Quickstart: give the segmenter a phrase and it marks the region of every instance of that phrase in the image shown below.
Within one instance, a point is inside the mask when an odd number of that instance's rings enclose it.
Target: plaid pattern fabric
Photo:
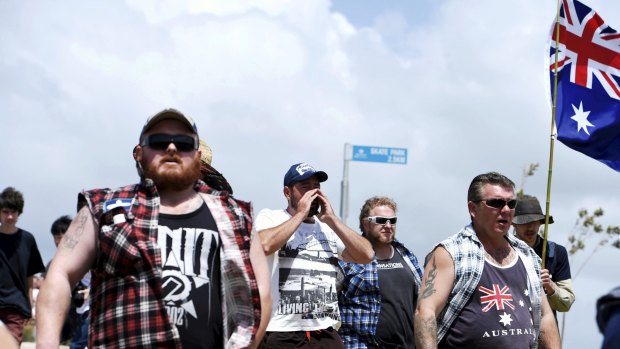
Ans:
[[[403,256],[407,258],[403,258],[413,272],[417,288],[419,289],[421,285],[421,281],[423,274],[423,270],[420,266],[416,257],[412,252],[402,245],[399,241],[395,240],[393,243],[393,245],[399,253]]]
[[[95,263],[92,268],[91,321],[89,348],[181,348],[178,331],[170,322],[164,305],[161,284],[161,256],[156,242],[159,210],[159,198],[154,184],[149,178],[141,183],[116,189],[97,189],[81,193],[77,205],[87,204],[99,229],[99,249]],[[217,223],[222,241],[221,265],[223,269],[222,280],[222,290],[224,297],[225,348],[245,348],[255,336],[260,317],[260,305],[257,286],[249,259],[249,246],[251,227],[251,206],[210,189],[202,181],[198,181],[195,189],[200,191]],[[131,204],[126,210],[120,204],[110,210],[109,203],[131,198]],[[235,302],[245,302],[237,307]]]
[[[483,247],[476,234],[471,224],[462,229],[459,233],[443,241],[439,245],[444,247],[452,257],[455,267],[455,279],[454,286],[448,298],[447,305],[438,317],[438,342],[442,340],[451,325],[473,294],[481,278],[485,260]],[[528,287],[531,299],[533,324],[538,336],[541,315],[542,291],[542,285],[540,279],[540,259],[530,247],[507,233],[506,238],[515,249],[521,258],[527,272],[528,280]],[[538,340],[535,340],[535,348]]]
[[[377,325],[381,308],[381,299],[376,256],[370,264],[360,264],[338,260],[344,275],[343,288],[339,295],[339,305],[342,323],[339,333],[347,349],[377,349],[381,348],[376,338]],[[403,257],[414,276],[417,289],[419,289],[421,284],[422,271],[414,254],[398,241],[394,241],[392,245]]]
[[[249,253],[252,235],[250,233],[254,234],[252,220],[252,209],[249,203],[236,200],[222,191],[222,195],[213,195],[201,194],[210,210],[217,224],[221,242],[221,278],[224,298],[223,309],[225,348],[231,349],[246,348],[255,337],[261,317],[260,298],[258,287],[250,260]]]

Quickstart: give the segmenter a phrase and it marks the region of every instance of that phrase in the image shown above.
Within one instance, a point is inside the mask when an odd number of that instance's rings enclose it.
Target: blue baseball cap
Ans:
[[[285,175],[284,178],[284,186],[288,186],[294,182],[303,181],[315,175],[319,182],[323,182],[328,179],[328,175],[323,171],[316,171],[314,167],[306,163],[297,163],[299,164],[292,165]]]

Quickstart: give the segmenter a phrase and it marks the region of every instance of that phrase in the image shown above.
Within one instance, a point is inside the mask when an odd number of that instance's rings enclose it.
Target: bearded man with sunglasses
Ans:
[[[560,348],[559,334],[550,306],[542,291],[540,259],[524,242],[508,234],[512,221],[516,204],[513,181],[498,173],[492,172],[476,176],[471,183],[468,192],[468,206],[471,222],[458,233],[438,244],[433,251],[425,268],[422,290],[418,299],[415,318],[416,345],[418,349],[437,348],[503,348],[514,349],[539,348]]]
[[[414,254],[395,238],[397,219],[396,213],[397,205],[392,199],[385,197],[372,197],[365,202],[361,209],[359,217],[359,226],[363,236],[370,242],[375,252],[375,257],[371,263],[361,264],[339,261],[343,274],[342,291],[339,296],[339,302],[343,325],[339,331],[347,349],[414,348],[413,321],[417,297],[421,283],[422,271]]]
[[[326,181],[328,177],[325,172],[318,170],[306,163],[300,163],[291,166],[285,175],[283,192],[288,204],[286,209],[273,210],[267,209],[261,210],[256,219],[256,229],[260,235],[272,277],[273,306],[271,319],[261,349],[283,349],[292,348],[335,349],[344,348],[342,340],[337,332],[340,322],[336,281],[339,259],[361,263],[371,262],[374,253],[368,241],[344,224],[334,213],[327,197],[320,189],[320,183]]]
[[[148,119],[140,135],[134,154],[141,181],[137,184],[115,189],[98,189],[82,192],[78,199],[78,213],[61,242],[47,274],[46,281],[39,296],[37,348],[58,348],[60,330],[69,304],[71,289],[90,267],[92,273],[89,348],[255,348],[266,325],[271,304],[266,260],[257,236],[252,234],[251,204],[234,199],[225,192],[216,191],[201,182],[199,141],[197,129],[191,118],[174,109],[166,109]]]

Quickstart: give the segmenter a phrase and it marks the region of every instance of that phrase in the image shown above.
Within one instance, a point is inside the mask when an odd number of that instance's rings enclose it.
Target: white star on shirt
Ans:
[[[524,290],[524,295],[527,296],[529,296],[529,290],[527,289]]]
[[[584,111],[583,108],[583,104],[581,101],[578,110],[573,104],[572,106],[575,113],[576,114],[571,117],[571,119],[576,121],[578,125],[577,126],[577,130],[578,132],[583,129],[584,130],[586,134],[590,135],[589,131],[587,127],[594,127],[594,125],[589,122],[587,118],[588,118],[590,111]]]
[[[520,299],[519,304],[521,307],[524,307],[525,304],[522,299],[521,301]]]
[[[505,311],[501,316],[500,314],[500,318],[499,322],[503,324],[505,326],[509,326],[513,320],[511,318],[511,314],[507,314]]]

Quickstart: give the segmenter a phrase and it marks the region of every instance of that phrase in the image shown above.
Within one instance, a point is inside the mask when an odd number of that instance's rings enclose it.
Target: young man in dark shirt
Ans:
[[[575,300],[575,295],[572,286],[571,274],[568,256],[565,247],[552,241],[548,241],[546,251],[545,265],[541,272],[541,278],[544,290],[550,305],[555,315],[556,311],[567,312]],[[544,224],[545,216],[542,211],[540,204],[537,198],[529,195],[525,195],[518,200],[513,221],[516,236],[534,249],[537,255],[542,258],[543,240],[539,234],[540,224]],[[549,224],[553,223],[553,217],[549,216]]]
[[[32,234],[16,226],[19,217],[23,211],[24,201],[22,193],[8,186],[0,195],[0,318],[17,342],[21,344],[24,326],[31,317],[33,276],[37,273],[42,272],[45,268],[35,240]]]

